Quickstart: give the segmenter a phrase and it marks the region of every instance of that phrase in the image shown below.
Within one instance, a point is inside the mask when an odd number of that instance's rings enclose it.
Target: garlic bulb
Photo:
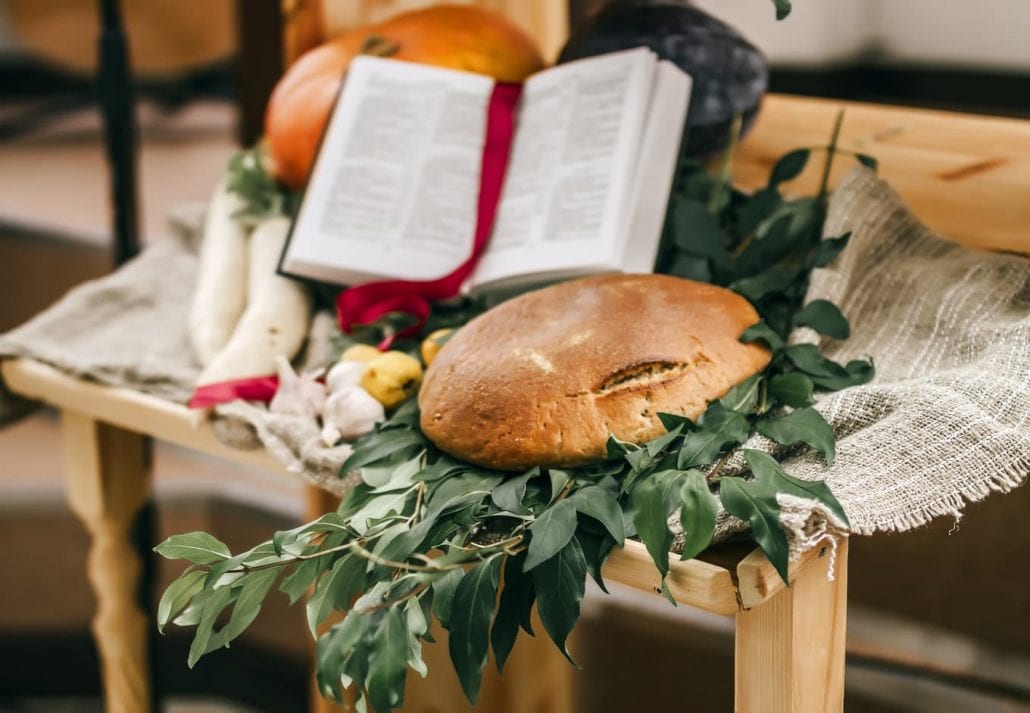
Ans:
[[[346,386],[354,386],[359,384],[364,373],[367,368],[366,363],[355,361],[340,361],[333,365],[326,377],[326,385],[330,394],[339,391]]]
[[[348,385],[332,393],[324,404],[322,438],[326,446],[333,446],[341,439],[352,439],[370,432],[376,423],[385,420],[385,407],[358,385]]]
[[[269,411],[277,414],[303,416],[316,419],[323,410],[326,400],[326,386],[320,383],[310,374],[298,375],[285,357],[280,355],[276,357],[279,381],[277,390],[269,405]]]

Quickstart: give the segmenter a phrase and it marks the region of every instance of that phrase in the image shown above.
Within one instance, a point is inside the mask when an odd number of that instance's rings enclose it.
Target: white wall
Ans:
[[[911,62],[927,62],[1030,70],[1030,0],[879,0],[881,20],[879,30],[884,49],[890,57]],[[1030,74],[1027,87],[1030,92]]]
[[[785,20],[777,23],[770,0],[695,0],[696,5],[736,26],[777,64],[810,66],[838,61],[867,50],[879,52],[887,61],[912,64],[1030,71],[1030,0],[794,0],[794,12]]]

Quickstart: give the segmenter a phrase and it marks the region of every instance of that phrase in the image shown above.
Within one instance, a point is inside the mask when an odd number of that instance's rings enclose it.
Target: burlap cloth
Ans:
[[[855,533],[908,530],[943,515],[958,517],[965,503],[1021,485],[1030,469],[1030,262],[1019,257],[969,251],[937,238],[915,220],[888,185],[865,170],[846,178],[832,199],[826,230],[829,236],[853,230],[852,243],[832,267],[815,271],[809,298],[827,298],[838,304],[851,321],[853,334],[845,343],[827,342],[827,354],[841,362],[867,354],[875,357],[878,372],[873,383],[822,397],[817,406],[834,427],[838,438],[836,464],[829,469],[811,452],[791,452],[759,438],[750,444],[776,452],[791,473],[803,478],[824,478],[844,506]],[[109,277],[80,286],[30,322],[0,338],[0,356],[30,356],[81,378],[130,387],[183,404],[200,370],[187,345],[185,325],[196,265],[193,246],[201,212],[193,209],[175,217],[176,233]],[[270,415],[262,406],[238,402],[217,408],[215,430],[223,440],[238,447],[265,447],[291,470],[329,490],[342,494],[353,480],[337,477],[348,447],[323,448],[316,427],[297,418]],[[787,497],[780,502],[794,553],[805,550],[840,528],[830,515],[807,501]],[[328,360],[330,314],[315,317],[304,365],[317,366]],[[722,518],[720,537],[739,530],[741,523]]]

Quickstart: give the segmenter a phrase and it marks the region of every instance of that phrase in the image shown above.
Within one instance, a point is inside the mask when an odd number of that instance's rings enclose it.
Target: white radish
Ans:
[[[208,204],[199,253],[197,279],[188,320],[188,332],[193,351],[202,365],[207,366],[227,344],[247,304],[248,262],[248,231],[234,215],[243,207],[239,196],[228,192],[224,178]]]
[[[299,282],[276,274],[278,262],[290,228],[290,220],[282,215],[262,221],[251,234],[249,249],[249,282],[246,308],[227,344],[207,366],[198,380],[199,385],[270,374],[276,371],[276,356],[282,356],[290,360],[299,351],[307,335],[311,314],[311,299],[307,290]]]

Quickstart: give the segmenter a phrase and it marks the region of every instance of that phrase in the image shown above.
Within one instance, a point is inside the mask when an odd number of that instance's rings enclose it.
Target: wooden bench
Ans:
[[[46,402],[62,412],[70,501],[93,539],[87,569],[98,599],[94,630],[100,653],[108,712],[142,713],[149,709],[150,672],[146,654],[147,621],[135,598],[141,564],[128,539],[130,525],[150,488],[147,436],[241,463],[280,468],[266,453],[232,450],[218,443],[200,414],[141,393],[80,381],[31,360],[11,360],[1,364],[5,384],[17,393]],[[827,580],[827,559],[813,551],[791,568],[792,587],[785,588],[761,552],[718,548],[696,560],[674,563],[669,583],[674,597],[681,603],[736,618],[736,710],[740,713],[824,713],[842,710],[846,608],[847,541],[839,544],[833,581]],[[946,236],[973,247],[1030,253],[1030,122],[845,103],[847,111],[840,145],[871,153],[880,160],[881,172],[930,226]],[[745,140],[735,160],[735,174],[745,187],[763,184],[773,161],[792,147],[825,145],[840,102],[769,96],[754,133]],[[506,713],[536,711],[566,713],[571,709],[568,681],[571,671],[547,640],[525,640],[515,648],[506,681],[488,680],[479,710]],[[609,559],[606,577],[645,590],[657,589],[658,577],[642,545],[632,542]],[[451,713],[468,708],[444,680],[413,678],[405,711]],[[427,655],[432,671],[447,666],[445,647],[437,645]],[[311,515],[319,514],[328,506],[320,491],[311,491]],[[812,170],[798,180],[797,188],[808,191],[817,179]]]

